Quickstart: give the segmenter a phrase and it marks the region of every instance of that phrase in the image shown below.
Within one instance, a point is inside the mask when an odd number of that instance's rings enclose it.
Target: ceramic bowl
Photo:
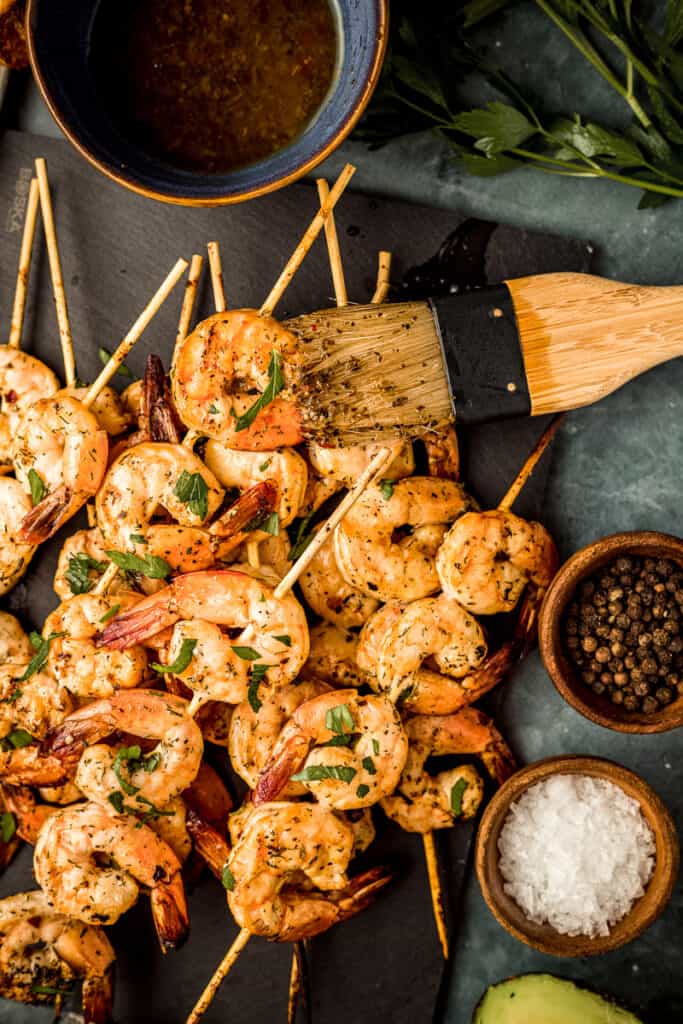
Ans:
[[[647,557],[672,559],[683,566],[683,539],[656,532],[636,531],[612,535],[601,539],[578,551],[560,568],[545,597],[539,617],[539,648],[543,662],[557,689],[568,703],[586,717],[600,725],[619,731],[634,733],[652,733],[666,731],[683,725],[683,695],[652,714],[629,712],[600,695],[596,695],[580,678],[565,652],[562,633],[562,623],[566,608],[573,598],[579,583],[604,565],[620,555],[633,554]]]
[[[150,198],[188,205],[217,205],[243,201],[289,184],[315,167],[346,138],[367,105],[379,76],[387,39],[388,0],[332,0],[341,44],[337,71],[333,85],[316,118],[293,143],[256,163],[221,174],[208,174],[179,169],[146,152],[123,136],[101,101],[91,62],[93,25],[101,0],[29,0],[27,16],[29,52],[33,73],[52,114],[68,139],[94,166],[119,183]]]
[[[546,759],[527,766],[508,779],[491,800],[483,814],[476,841],[476,870],[484,898],[497,921],[514,937],[540,951],[558,956],[579,957],[601,954],[625,945],[645,930],[664,909],[671,895],[678,871],[679,849],[675,826],[667,809],[654,791],[636,774],[612,762],[597,758],[578,756],[567,756]],[[504,892],[504,883],[499,867],[498,839],[510,807],[529,787],[552,776],[570,773],[588,775],[612,782],[640,803],[642,812],[655,835],[656,855],[654,871],[643,896],[636,901],[627,915],[614,925],[607,936],[596,937],[563,935],[547,924],[538,924],[529,920],[514,900]]]

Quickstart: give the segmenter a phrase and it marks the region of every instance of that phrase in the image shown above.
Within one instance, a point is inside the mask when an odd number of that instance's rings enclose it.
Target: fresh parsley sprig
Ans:
[[[264,391],[244,413],[236,417],[235,429],[238,433],[248,428],[254,421],[259,412],[274,400],[277,395],[284,387],[284,378],[282,372],[282,365],[280,353],[273,349],[271,353],[268,369],[269,381]]]

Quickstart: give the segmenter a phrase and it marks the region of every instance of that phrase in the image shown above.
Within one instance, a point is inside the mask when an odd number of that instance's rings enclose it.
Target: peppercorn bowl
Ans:
[[[679,846],[675,826],[667,809],[658,796],[644,780],[626,768],[605,759],[573,755],[547,758],[526,766],[509,778],[497,792],[486,807],[477,834],[475,856],[476,871],[484,899],[498,923],[517,939],[542,952],[564,957],[582,957],[602,954],[623,946],[641,934],[664,911],[673,890],[679,866]],[[612,783],[639,803],[642,814],[653,833],[655,845],[655,858],[653,870],[644,892],[621,919],[611,926],[609,934],[595,936],[562,934],[549,924],[539,924],[527,918],[522,909],[505,890],[505,881],[501,872],[498,842],[510,808],[531,786],[556,776],[568,774],[583,775]]]
[[[680,631],[674,637],[661,628],[662,623],[652,617],[650,607],[634,597],[635,605],[625,605],[621,599],[612,606],[617,615],[607,617],[617,628],[610,630],[604,642],[590,634],[577,637],[574,642],[590,649],[602,642],[613,645],[594,652],[607,660],[606,651],[614,650],[620,655],[638,654],[623,666],[623,658],[612,665],[621,666],[616,681],[629,695],[632,677],[640,682],[634,684],[645,692],[650,678],[651,687],[666,703],[658,703],[655,698],[643,700],[638,708],[630,709],[628,705],[636,703],[631,696],[624,705],[623,694],[615,694],[617,687],[602,684],[588,661],[588,672],[580,672],[568,649],[567,620],[585,585],[595,574],[621,559],[626,566],[635,560],[653,560],[652,580],[657,578],[657,567],[669,561],[683,568],[683,539],[658,532],[635,531],[612,535],[599,540],[578,551],[560,568],[545,597],[539,616],[539,647],[542,660],[557,690],[570,705],[593,722],[614,730],[631,733],[651,733],[667,731],[683,725],[683,675],[673,665],[671,672],[658,660],[670,662],[671,653],[665,637],[671,636],[671,643],[680,646]],[[627,638],[634,644],[634,650],[625,649],[619,638],[624,639],[624,630],[619,630],[617,620],[624,625],[631,624]],[[664,592],[663,600],[673,601],[664,584],[654,583],[653,592],[658,588]],[[604,677],[607,682],[614,678],[607,661]],[[578,611],[590,622],[590,608],[581,607]],[[660,649],[651,645],[659,638],[665,646]],[[643,677],[643,665],[653,675]],[[645,586],[646,596],[651,603],[654,599]],[[604,633],[604,627],[597,626],[598,632]],[[617,636],[616,647],[611,638]],[[633,630],[638,634],[634,643]],[[598,595],[603,602],[606,595]],[[640,618],[645,613],[646,622]]]

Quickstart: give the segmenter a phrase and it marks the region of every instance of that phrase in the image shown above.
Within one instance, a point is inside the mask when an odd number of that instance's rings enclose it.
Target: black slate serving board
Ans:
[[[221,242],[228,304],[258,307],[317,207],[316,192],[305,183],[240,206],[209,210],[162,206],[127,192],[98,175],[66,143],[9,132],[0,144],[0,322],[8,329],[25,199],[36,155],[48,159],[79,377],[91,381],[99,370],[98,347],[114,348],[178,256],[201,252],[210,238]],[[371,909],[311,943],[312,1018],[315,1024],[422,1024],[439,1017],[444,970],[433,922],[421,841],[387,824],[377,811],[378,839],[366,857],[371,863],[390,862],[401,872],[397,881]],[[349,192],[335,211],[351,300],[366,302],[373,289],[378,249],[392,250],[395,294],[405,297],[404,284],[414,290],[419,268],[432,259],[449,234],[458,231],[448,253],[460,287],[497,282],[507,277],[559,270],[588,271],[593,249],[588,243],[464,220],[455,213]],[[218,884],[205,877],[189,895],[192,935],[183,950],[163,958],[158,949],[148,909],[144,900],[111,931],[118,955],[116,1017],[123,1024],[181,1024],[236,931]],[[253,939],[205,1017],[206,1024],[251,1024],[285,1019],[291,948]],[[542,420],[492,424],[470,430],[461,438],[464,478],[483,506],[496,504],[543,428]],[[59,372],[62,368],[45,249],[39,242],[31,274],[24,346]],[[60,544],[52,541],[40,550],[24,579],[2,603],[28,626],[38,628],[57,601],[50,585]],[[331,282],[323,241],[317,241],[275,313],[281,318],[333,304]],[[466,874],[473,827],[466,826],[438,836],[451,910],[453,937],[457,945],[457,902]],[[139,376],[148,352],[157,352],[169,363],[181,298],[180,287],[163,308],[127,362]],[[0,880],[0,897],[32,887],[30,850],[25,849]],[[544,459],[515,509],[541,519],[547,463]],[[50,1012],[0,1001],[0,1021],[10,1024],[50,1020]],[[199,297],[202,316],[212,311],[206,274]]]

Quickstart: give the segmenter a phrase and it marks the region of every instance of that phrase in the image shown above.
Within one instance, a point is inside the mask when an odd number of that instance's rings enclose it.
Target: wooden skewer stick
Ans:
[[[346,164],[336,181],[327,198],[311,222],[264,302],[260,310],[260,315],[264,317],[272,315],[274,309],[324,225],[326,219],[338,201],[355,171],[355,167],[350,164]]]
[[[197,291],[203,265],[203,256],[194,253],[191,260],[182,303],[177,335],[176,336],[176,345],[183,341],[188,333],[196,299]]]
[[[251,937],[251,933],[243,927],[215,971],[208,984],[186,1020],[186,1024],[196,1024],[209,1007],[219,988]]]
[[[509,510],[519,495],[561,424],[566,417],[566,413],[560,413],[553,418],[543,433],[504,496],[496,507],[503,511]]]
[[[390,273],[392,257],[391,252],[385,251],[380,251],[378,255],[378,273],[375,291],[371,300],[372,304],[380,304],[384,302],[387,296],[390,286]]]
[[[295,943],[293,950],[290,977],[287,1014],[287,1024],[295,1024],[298,1002],[301,990],[301,973],[299,965],[299,952]]]
[[[65,374],[66,385],[70,388],[76,385],[75,360],[60,258],[47,173],[47,166],[44,158],[37,158],[35,162],[36,173],[39,184],[40,202],[46,240],[53,291],[56,308]]]
[[[341,307],[348,304],[348,299],[339,243],[334,215],[331,211],[324,223],[325,234],[336,302],[337,306]],[[329,187],[326,179],[322,178],[316,180],[320,202],[322,207],[329,197]]]
[[[361,495],[369,483],[385,469],[394,459],[400,446],[394,445],[390,447],[383,447],[378,450],[354,484],[334,511],[322,525],[311,542],[273,591],[276,599],[282,598],[293,586],[301,574],[331,535],[334,530]]]
[[[94,595],[102,595],[107,592],[111,584],[117,575],[119,570],[118,566],[111,562],[92,591]]]
[[[184,273],[188,266],[187,260],[179,259],[169,273],[164,281],[130,329],[91,386],[82,400],[82,404],[89,407],[100,392],[108,383],[119,367],[125,360],[129,353]]]
[[[439,938],[443,953],[444,960],[449,960],[449,942],[445,916],[444,902],[433,832],[427,832],[422,835],[431,896],[433,908],[433,912]]]
[[[212,287],[214,296],[214,303],[216,312],[224,312],[227,308],[226,298],[225,296],[223,275],[219,243],[216,241],[211,241],[207,245]]]
[[[8,344],[12,347],[19,349],[23,325],[26,299],[39,202],[39,183],[37,178],[33,178],[30,185],[26,209],[21,245],[18,270]]]

